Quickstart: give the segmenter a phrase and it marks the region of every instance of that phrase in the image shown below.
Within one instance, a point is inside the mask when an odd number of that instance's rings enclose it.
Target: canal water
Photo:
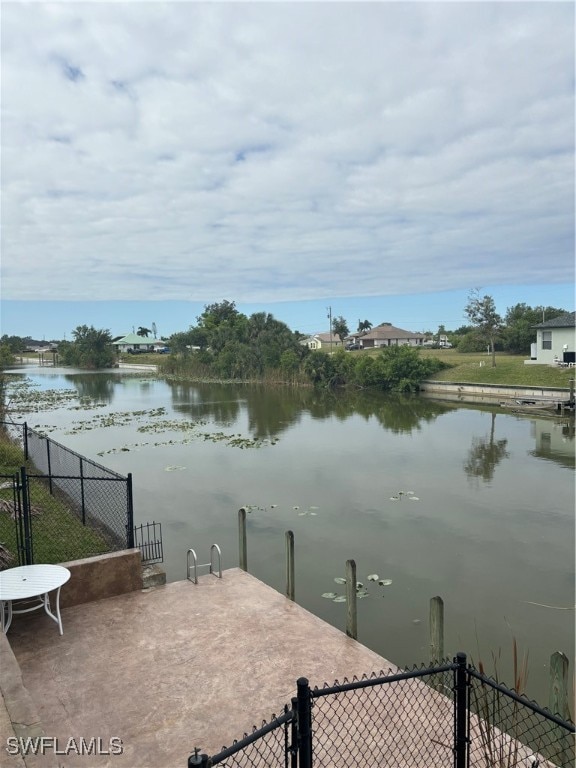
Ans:
[[[510,685],[513,681],[511,654],[514,638],[521,654],[529,654],[528,694],[545,705],[548,698],[548,669],[551,652],[566,652],[574,671],[575,423],[567,417],[543,418],[514,414],[494,406],[467,406],[428,399],[363,392],[344,394],[233,385],[195,384],[115,371],[93,373],[27,367],[34,408],[14,415],[57,441],[118,472],[133,475],[136,522],[161,521],[168,580],[186,577],[186,550],[193,546],[201,563],[207,562],[212,542],[222,547],[224,568],[238,565],[237,509],[248,506],[248,571],[280,591],[285,589],[285,531],[292,530],[296,543],[296,602],[337,627],[345,628],[345,604],[324,595],[342,596],[346,559],[354,559],[367,596],[359,601],[359,640],[395,664],[410,666],[429,660],[428,614],[430,598],[441,595],[445,605],[446,655],[463,650]]]

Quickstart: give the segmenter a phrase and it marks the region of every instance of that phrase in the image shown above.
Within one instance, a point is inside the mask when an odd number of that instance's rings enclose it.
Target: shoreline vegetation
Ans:
[[[455,349],[437,350],[422,349],[417,352],[422,359],[437,359],[442,365],[429,377],[435,381],[459,384],[492,384],[514,387],[546,387],[570,390],[570,380],[576,379],[576,369],[555,367],[550,365],[525,364],[526,356],[496,352],[496,367],[490,366],[490,356],[486,353],[462,353]],[[193,356],[184,357],[177,353],[169,356],[152,353],[144,353],[135,358],[129,354],[119,355],[118,362],[139,365],[156,365],[158,373],[185,380],[201,382],[246,384],[280,386],[313,386],[312,381],[302,373],[294,371],[289,374],[283,369],[267,370],[260,377],[250,376],[243,378],[215,375],[209,366],[195,364],[193,368],[186,362]],[[323,351],[318,353],[326,356],[345,355],[353,359],[373,358],[380,354],[380,350],[340,351],[332,353]],[[37,353],[18,356],[18,360],[32,364],[40,361]]]
[[[489,365],[490,356],[485,353],[462,353],[455,350],[418,350],[423,359],[436,358],[444,365],[433,374],[433,380],[449,383],[496,384],[504,386],[544,387],[570,389],[570,380],[576,378],[576,369],[554,367],[549,365],[537,365],[525,364],[526,356],[496,353],[497,366],[493,368]],[[287,377],[282,371],[269,371],[263,377],[256,379],[251,377],[244,380],[228,378],[220,380],[206,370],[193,373],[193,380],[200,381],[240,383],[295,385],[311,385],[310,381],[298,376]],[[176,372],[173,360],[178,358],[174,355],[170,357],[154,354],[142,354],[135,361],[132,356],[126,355],[120,357],[120,362],[139,364],[154,364],[158,366],[158,372],[191,379],[184,370]],[[342,353],[356,358],[377,356],[381,350],[365,350]],[[327,351],[320,354],[331,355]]]

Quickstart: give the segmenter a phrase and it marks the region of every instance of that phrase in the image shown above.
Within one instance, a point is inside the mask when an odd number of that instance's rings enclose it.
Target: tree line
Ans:
[[[303,336],[265,311],[247,316],[238,311],[234,302],[226,301],[206,305],[196,324],[186,331],[174,333],[167,341],[172,353],[162,366],[169,373],[225,380],[273,380],[297,383],[310,383],[329,388],[343,386],[371,387],[408,391],[442,367],[441,361],[421,357],[415,347],[385,347],[376,356],[350,355],[340,349],[330,356],[320,351],[311,351],[301,343]],[[533,326],[562,314],[567,310],[548,306],[530,307],[522,302],[509,308],[503,319],[496,311],[493,297],[471,291],[464,313],[471,323],[446,334],[453,345],[461,352],[485,351],[487,346],[494,352],[498,349],[512,353],[528,354],[536,335]],[[58,342],[60,364],[90,369],[112,367],[117,360],[110,331],[81,324],[72,333],[72,340]],[[9,365],[15,355],[24,352],[29,339],[5,335],[0,338],[0,368]],[[332,332],[343,341],[350,333],[345,317],[337,316],[332,319]],[[152,332],[156,336],[156,325],[150,329],[139,325],[138,335],[146,339]],[[358,320],[358,332],[368,331],[374,325],[368,320]],[[446,330],[440,325],[439,333]]]

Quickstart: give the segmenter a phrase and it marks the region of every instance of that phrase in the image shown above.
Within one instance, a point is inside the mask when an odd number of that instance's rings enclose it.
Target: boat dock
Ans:
[[[205,574],[197,582],[181,581],[62,609],[63,636],[42,611],[15,618],[7,637],[1,636],[2,692],[16,735],[46,734],[64,745],[69,738],[101,738],[105,745],[113,738],[122,739],[122,755],[98,756],[33,756],[26,758],[26,768],[113,766],[117,768],[184,768],[195,746],[212,755],[283,710],[296,693],[296,679],[307,676],[312,686],[373,672],[397,671],[391,663],[242,570],[235,568],[224,571],[222,579]],[[8,735],[0,731],[2,749]]]

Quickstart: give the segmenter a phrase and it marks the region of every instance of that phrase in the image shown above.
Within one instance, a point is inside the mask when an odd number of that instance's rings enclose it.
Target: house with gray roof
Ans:
[[[359,344],[361,348],[378,348],[390,346],[398,346],[405,345],[421,347],[425,339],[425,335],[421,333],[417,333],[399,328],[394,326],[390,323],[383,323],[366,331],[353,334],[345,340],[350,343]]]
[[[576,312],[570,312],[532,326],[536,332],[536,343],[532,345],[531,362],[541,364],[559,364],[572,365],[576,364]]]

